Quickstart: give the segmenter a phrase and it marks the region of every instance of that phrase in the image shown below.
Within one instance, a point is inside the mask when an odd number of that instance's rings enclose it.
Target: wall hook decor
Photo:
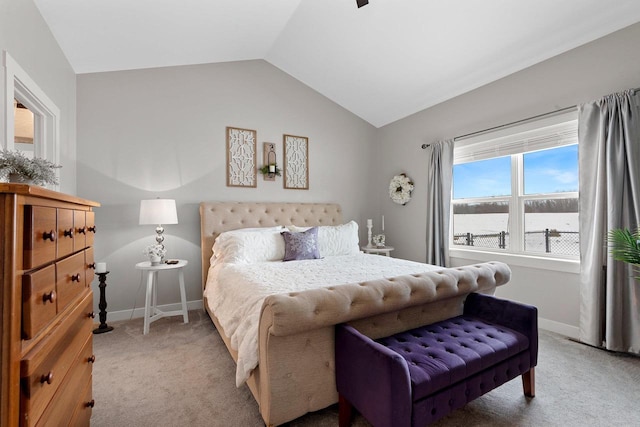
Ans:
[[[265,142],[263,145],[263,154],[264,164],[259,170],[263,177],[265,181],[275,181],[275,176],[281,176],[281,171],[277,164],[277,158],[274,143]]]

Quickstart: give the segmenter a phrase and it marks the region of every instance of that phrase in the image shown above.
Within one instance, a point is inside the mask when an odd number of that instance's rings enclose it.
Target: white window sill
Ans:
[[[462,259],[482,262],[493,261],[498,261],[503,262],[509,265],[555,271],[580,274],[580,261],[576,259],[568,259],[552,258],[541,256],[516,254],[499,252],[482,251],[456,248],[451,248],[449,252],[451,258],[458,258]]]

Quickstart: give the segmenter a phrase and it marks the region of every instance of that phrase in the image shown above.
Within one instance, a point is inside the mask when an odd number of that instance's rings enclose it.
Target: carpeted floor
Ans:
[[[142,336],[142,319],[113,323],[115,331],[94,336],[94,352],[97,359],[93,369],[93,392],[96,403],[91,421],[93,426],[218,426],[241,427],[264,426],[257,405],[247,387],[235,388],[234,363],[208,316],[202,311],[190,311],[190,324],[183,324],[180,317],[164,318],[152,324],[149,335]],[[520,379],[516,379],[483,396],[438,422],[435,426],[640,426],[640,357],[610,353],[573,342],[559,335],[540,330],[539,361],[536,371],[536,398],[524,398]],[[324,410],[301,417],[290,424],[295,427],[337,426],[337,409],[335,405]],[[352,425],[361,427],[370,425],[360,415]]]

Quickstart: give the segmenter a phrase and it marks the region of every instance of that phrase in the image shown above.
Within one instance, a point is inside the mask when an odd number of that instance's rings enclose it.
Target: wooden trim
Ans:
[[[85,205],[93,207],[99,207],[100,203],[70,195],[47,189],[43,187],[24,184],[6,183],[0,183],[0,193],[13,193],[26,196],[32,196],[59,201],[64,201],[72,203]]]
[[[7,233],[11,233],[10,216],[7,216],[6,205],[9,205],[12,195],[4,195],[0,201],[0,217],[3,239],[0,245],[0,275],[3,285],[0,289],[0,373],[8,372],[9,368],[8,366],[9,360],[8,354],[11,348],[10,343],[9,334],[5,333],[5,329],[4,325],[10,325],[10,309],[11,305],[9,301],[12,294],[10,283],[11,279],[10,275],[5,273],[13,271],[12,266],[12,257],[7,255],[11,253],[12,239],[8,238]],[[0,375],[0,426],[10,425],[10,421],[8,417],[11,412],[9,409],[10,383],[9,378],[5,378],[5,375]]]
[[[22,240],[20,238],[20,248],[15,247],[18,225],[18,196],[14,194],[4,194],[0,211],[0,218],[3,222],[3,241],[0,247],[0,254],[2,258],[2,267],[0,267],[0,275],[3,284],[0,288],[0,306],[2,310],[0,318],[0,332],[1,336],[0,347],[0,426],[13,426],[19,424],[18,416],[19,412],[20,354],[20,347],[12,344],[20,341],[20,331],[21,323],[20,312],[12,309],[21,303],[21,288],[17,282],[19,274],[15,268],[19,263],[17,257],[21,256]]]

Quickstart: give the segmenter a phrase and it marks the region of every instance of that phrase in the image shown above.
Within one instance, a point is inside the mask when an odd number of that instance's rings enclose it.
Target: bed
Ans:
[[[334,358],[334,327],[336,323],[348,322],[366,335],[376,338],[459,315],[465,298],[471,292],[493,293],[496,286],[506,284],[510,278],[510,270],[504,263],[494,262],[447,269],[380,256],[350,253],[339,257],[324,256],[317,260],[286,262],[249,263],[247,267],[230,265],[219,258],[221,238],[214,255],[214,243],[219,234],[240,229],[267,229],[279,226],[319,227],[326,232],[352,232],[353,223],[343,224],[340,205],[328,203],[266,203],[202,202],[200,206],[203,295],[204,305],[238,367],[236,374],[237,385],[246,383],[258,403],[262,417],[268,426],[279,425],[336,403],[338,399],[335,383]],[[369,263],[361,269],[367,271],[366,279],[317,286],[308,284],[294,291],[266,291],[252,302],[250,315],[240,309],[247,297],[259,292],[259,286],[246,291],[241,302],[229,302],[222,289],[236,286],[242,292],[236,275],[246,275],[249,286],[258,286],[262,272],[272,269],[283,279],[299,266],[307,277],[315,276],[314,269],[327,268],[344,273],[344,277],[356,277],[347,272],[349,264]],[[256,319],[247,338],[239,338],[236,330],[230,330],[229,313],[237,311],[235,329],[242,329],[250,316]],[[246,347],[252,347],[256,353],[247,352]]]

